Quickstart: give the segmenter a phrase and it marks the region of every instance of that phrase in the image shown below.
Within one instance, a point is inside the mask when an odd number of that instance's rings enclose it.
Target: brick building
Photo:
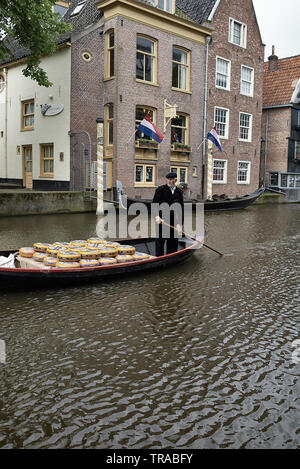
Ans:
[[[278,60],[273,46],[272,55],[268,58],[268,62],[265,63],[264,86],[263,90],[262,147],[262,155],[261,174],[265,181],[266,185],[273,189],[288,190],[300,189],[300,56],[290,57]]]
[[[213,153],[213,193],[218,194],[226,193],[230,197],[248,194],[257,188],[259,183],[262,99],[264,49],[252,0],[223,0],[210,3],[215,4],[207,16],[208,21],[203,21],[204,26],[209,24],[213,29],[209,49],[208,74],[207,126],[209,131],[215,124],[218,131],[223,149],[221,154],[214,146]]]
[[[107,198],[112,197],[116,181],[120,179],[128,196],[151,198],[156,186],[164,182],[164,174],[171,169],[177,172],[180,183],[187,185],[191,196],[197,198],[205,198],[206,162],[206,146],[198,147],[209,129],[216,123],[222,142],[223,154],[214,149],[214,193],[233,195],[248,193],[258,185],[258,168],[261,119],[263,48],[251,0],[188,0],[74,0],[73,2],[57,1],[65,20],[72,23],[73,31],[61,38],[59,51],[51,57],[41,59],[54,85],[51,90],[45,90],[22,76],[22,62],[29,53],[15,42],[11,44],[16,60],[1,64],[0,71],[4,84],[0,104],[0,124],[4,137],[0,144],[0,180],[18,182],[36,189],[82,189],[93,183],[93,164],[97,155],[96,119],[103,118],[105,133],[104,146]],[[165,136],[160,146],[135,131],[146,112]],[[177,115],[171,119],[166,127],[165,103],[177,106]],[[51,115],[51,109],[42,113],[49,105],[53,110],[58,104],[64,111]],[[20,121],[32,123],[20,128]],[[206,83],[206,58],[208,66]],[[212,35],[211,45],[208,39]]]

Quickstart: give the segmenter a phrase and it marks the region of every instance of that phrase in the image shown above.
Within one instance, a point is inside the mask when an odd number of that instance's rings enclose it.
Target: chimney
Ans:
[[[268,57],[269,65],[269,72],[273,72],[277,71],[278,67],[278,56],[275,55],[275,47],[273,44],[272,49],[272,55]]]

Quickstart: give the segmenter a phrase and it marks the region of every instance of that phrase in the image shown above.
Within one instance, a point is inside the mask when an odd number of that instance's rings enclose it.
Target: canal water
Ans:
[[[0,316],[0,339],[5,346],[6,362],[0,364],[0,448],[125,448],[129,449],[156,448],[299,448],[300,420],[300,349],[299,313],[300,205],[253,206],[243,211],[206,214],[207,243],[225,254],[223,258],[205,248],[197,251],[188,263],[165,270],[88,285],[56,289],[39,290],[33,284],[31,291],[1,291]],[[92,214],[6,218],[0,218],[0,244],[3,248],[27,246],[37,241],[66,241],[94,236],[97,217]]]

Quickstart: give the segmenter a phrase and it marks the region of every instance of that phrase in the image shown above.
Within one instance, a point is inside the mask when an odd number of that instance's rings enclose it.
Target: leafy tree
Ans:
[[[15,58],[7,46],[9,39],[14,38],[21,45],[31,52],[27,59],[26,66],[23,70],[24,75],[36,81],[41,86],[48,87],[53,85],[48,79],[46,72],[39,66],[43,55],[52,55],[56,50],[58,45],[57,41],[60,35],[70,30],[72,26],[64,22],[59,14],[51,12],[56,0],[0,0],[0,59],[2,62]]]

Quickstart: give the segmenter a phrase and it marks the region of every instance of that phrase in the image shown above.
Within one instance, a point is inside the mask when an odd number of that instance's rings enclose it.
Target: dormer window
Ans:
[[[61,1],[57,1],[53,7],[53,12],[56,13],[60,14],[61,17],[65,17],[64,16],[68,10],[71,2],[67,1],[59,0]]]
[[[86,3],[86,0],[85,0],[83,1],[82,1],[77,5],[73,11],[70,16],[72,17],[79,14],[82,10],[84,7]]]
[[[156,7],[169,13],[174,14],[175,12],[175,0],[151,0],[152,5]]]

